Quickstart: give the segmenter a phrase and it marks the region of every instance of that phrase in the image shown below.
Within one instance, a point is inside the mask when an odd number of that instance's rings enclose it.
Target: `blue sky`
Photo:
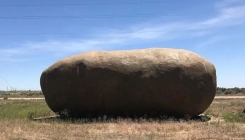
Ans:
[[[8,84],[15,88],[19,89],[36,90],[40,89],[39,81],[42,71],[60,59],[75,54],[87,51],[96,50],[127,50],[154,47],[176,48],[189,50],[197,53],[209,60],[216,66],[218,82],[216,83],[221,87],[245,87],[245,0],[116,0],[92,0],[88,1],[82,0],[44,0],[40,1],[26,0],[0,0],[0,77],[0,90],[6,90]],[[3,79],[9,83],[7,84]]]

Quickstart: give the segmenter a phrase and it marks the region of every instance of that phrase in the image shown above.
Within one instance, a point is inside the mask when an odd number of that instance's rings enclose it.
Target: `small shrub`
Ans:
[[[224,93],[226,95],[234,93],[230,90],[226,90]]]
[[[31,120],[35,118],[36,117],[36,113],[34,112],[30,112],[27,114],[27,118]]]
[[[47,103],[42,102],[38,102],[22,101],[16,101],[12,102],[5,102],[7,103],[3,105],[5,106],[3,107],[0,106],[0,120],[3,119],[33,119],[33,118],[49,116],[54,115],[54,113],[50,110],[46,104]]]
[[[3,100],[8,100],[8,97],[4,97]]]
[[[3,95],[10,95],[10,93],[3,93]]]
[[[62,118],[70,118],[71,116],[70,115],[70,111],[67,109],[65,109],[59,112],[56,112],[56,114],[60,116]]]
[[[245,123],[245,113],[241,113],[243,112],[235,114],[229,113],[227,113],[223,115],[223,118],[228,121],[231,122],[241,122]]]

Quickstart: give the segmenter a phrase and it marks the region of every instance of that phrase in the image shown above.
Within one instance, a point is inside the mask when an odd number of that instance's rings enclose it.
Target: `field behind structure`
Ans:
[[[44,98],[42,91],[34,91],[27,90],[23,91],[0,91],[0,98]]]
[[[101,118],[89,119],[84,118],[82,119],[61,119],[58,117],[46,118],[35,120],[33,118],[56,115],[47,106],[44,100],[0,100],[0,140],[15,139],[25,139],[29,140],[36,139],[62,139],[96,139],[100,140],[115,139],[136,139],[140,140],[157,139],[198,139],[196,138],[205,139],[241,139],[245,138],[245,115],[243,111],[245,108],[245,99],[215,99],[211,106],[205,111],[202,117],[194,119],[188,118],[179,119],[162,117],[156,118],[152,118],[144,117],[135,119],[129,118],[120,118],[114,119],[103,116]]]

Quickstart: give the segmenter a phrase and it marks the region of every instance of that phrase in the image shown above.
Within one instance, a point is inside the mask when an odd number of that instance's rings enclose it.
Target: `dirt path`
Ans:
[[[216,96],[215,99],[245,99],[245,96]],[[44,100],[44,98],[8,98],[8,100]],[[3,98],[0,98],[0,100],[3,100]]]
[[[8,100],[44,100],[44,98],[8,98]],[[0,100],[3,100],[3,98],[0,98]]]
[[[245,99],[245,96],[215,96],[215,99]]]

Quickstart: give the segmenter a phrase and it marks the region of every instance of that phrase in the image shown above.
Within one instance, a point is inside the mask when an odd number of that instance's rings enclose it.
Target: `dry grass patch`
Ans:
[[[245,110],[245,99],[217,99],[215,100],[214,100],[210,107],[206,110],[204,114],[210,115],[216,117],[223,118],[227,121],[232,122],[238,122],[245,123],[245,113],[242,112]]]
[[[0,98],[5,98],[3,97],[12,98],[44,98],[44,96],[41,91],[5,91],[3,92],[4,91],[0,92]]]
[[[0,139],[3,140],[14,139],[18,140],[22,139],[33,140],[31,139],[40,140],[47,139],[72,140],[89,139],[108,140],[113,139],[124,140],[128,139],[143,140],[168,139],[241,139],[245,138],[245,124],[240,122],[221,121],[225,114],[230,113],[235,115],[241,111],[245,106],[245,99],[233,100],[215,100],[208,110],[204,112],[208,115],[213,115],[216,119],[207,122],[203,122],[199,120],[179,120],[177,121],[169,119],[162,120],[150,119],[149,118],[137,120],[127,119],[101,120],[87,121],[83,119],[69,120],[63,120],[56,118],[48,119],[44,119],[37,121],[30,120],[27,116],[28,112],[33,112],[33,108],[39,111],[39,116],[45,116],[48,111],[52,116],[52,112],[46,106],[44,101],[37,101],[33,103],[29,101],[0,101]],[[4,106],[6,112],[16,107],[17,106],[21,106],[14,111],[26,112],[22,114],[16,113],[15,117],[8,118],[9,114],[8,115],[1,113]],[[18,118],[18,114],[23,117]]]
[[[72,123],[59,121],[49,122],[34,122],[26,120],[0,120],[1,125],[6,126],[0,128],[1,139],[11,139],[16,138],[21,139],[68,139],[96,139],[100,140],[115,139],[136,139],[140,140],[157,139],[217,139],[240,138],[244,138],[245,136],[244,127],[241,125],[233,123],[224,123],[216,122],[212,123],[202,122],[180,122],[168,121],[159,123],[157,122],[141,122],[137,123],[132,121],[126,120],[122,120],[117,122],[99,123],[87,123],[89,124],[81,123],[82,124],[76,123],[77,124]]]
[[[25,119],[29,118],[45,116],[54,115],[54,114],[48,107],[45,102],[46,101],[32,100],[28,101],[22,100],[16,100],[18,101],[10,100],[0,100],[0,119]]]

